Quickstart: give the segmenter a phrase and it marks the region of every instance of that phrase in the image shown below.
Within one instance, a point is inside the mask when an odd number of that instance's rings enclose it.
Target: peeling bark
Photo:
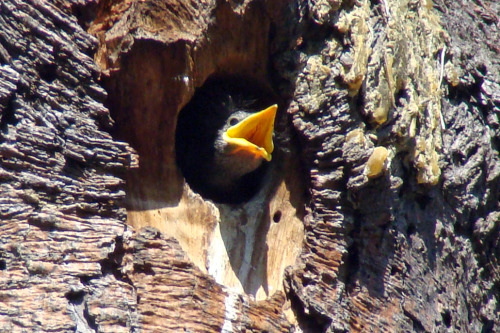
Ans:
[[[379,2],[285,1],[139,1],[3,0],[0,7],[0,332],[42,331],[113,332],[294,332],[449,332],[495,332],[499,330],[500,191],[499,182],[500,93],[499,4],[494,1],[445,2],[383,1]],[[238,206],[215,205],[190,190],[177,169],[173,153],[176,116],[209,75],[226,73],[252,75],[271,84],[281,98],[277,140],[281,140],[280,160],[271,169],[266,186],[249,202]]]
[[[123,176],[126,168],[136,165],[136,156],[127,144],[115,141],[107,132],[112,124],[109,112],[102,104],[107,92],[96,82],[99,72],[91,57],[97,44],[95,39],[84,31],[73,17],[44,2],[3,1],[0,5],[1,92],[1,141],[0,145],[1,167],[1,229],[0,254],[2,265],[1,278],[0,327],[1,332],[30,331],[71,331],[78,327],[91,329],[95,324],[88,310],[87,297],[88,281],[95,277],[106,278],[102,262],[113,249],[117,237],[121,237],[125,229],[124,186]]]

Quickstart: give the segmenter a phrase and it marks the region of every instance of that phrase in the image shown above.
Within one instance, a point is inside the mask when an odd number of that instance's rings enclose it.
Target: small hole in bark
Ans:
[[[489,333],[493,332],[493,330],[495,323],[493,320],[490,320],[486,318],[482,318],[483,326],[481,333]]]
[[[4,260],[0,260],[0,270],[5,270],[6,268],[6,261]]]
[[[275,212],[273,216],[273,221],[276,223],[280,222],[282,214],[282,212],[278,210],[278,211]]]
[[[15,115],[14,98],[11,96],[7,102],[5,107],[1,113],[0,114],[0,128],[2,132],[6,132],[9,124],[14,126],[17,122]]]
[[[39,69],[40,77],[45,81],[49,83],[53,82],[57,77],[57,66],[54,64],[42,64]]]
[[[134,271],[137,273],[143,273],[147,275],[152,275],[152,276],[156,275],[155,271],[153,269],[151,264],[149,263],[145,263],[143,264],[134,264]]]
[[[98,278],[98,276],[96,275],[82,275],[84,276],[80,276],[80,282],[85,285],[89,283],[90,283],[91,280]]]
[[[406,103],[410,98],[410,97],[407,90],[405,89],[400,89],[400,90],[396,92],[395,97],[396,107],[404,107]]]
[[[441,314],[442,316],[443,321],[447,328],[448,326],[448,329],[451,325],[451,320],[452,320],[450,312],[447,310]]]
[[[71,303],[76,304],[80,304],[82,303],[84,298],[84,294],[85,294],[83,290],[79,290],[81,291],[70,291],[65,294],[65,296]]]
[[[69,177],[73,179],[79,179],[84,176],[85,168],[85,163],[76,160],[70,157],[66,156],[65,161],[63,168],[64,175]]]
[[[407,228],[407,235],[409,236],[413,235],[416,231],[416,226],[414,224],[410,223]]]
[[[80,26],[84,28],[84,30],[88,30],[89,27],[92,21],[95,19],[97,11],[97,3],[88,2],[84,4],[77,4],[73,5],[71,9],[73,13],[77,19]]]
[[[424,195],[418,195],[414,197],[421,210],[425,210],[426,206],[430,203],[432,202],[432,198],[430,196]]]

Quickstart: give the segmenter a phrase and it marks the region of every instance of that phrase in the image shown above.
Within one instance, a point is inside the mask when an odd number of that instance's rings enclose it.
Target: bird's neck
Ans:
[[[254,171],[260,167],[264,161],[263,158],[251,156],[242,152],[231,154],[216,154],[214,162],[218,167],[212,176],[210,180],[213,186],[222,187],[231,187],[237,185],[239,180],[244,176]]]

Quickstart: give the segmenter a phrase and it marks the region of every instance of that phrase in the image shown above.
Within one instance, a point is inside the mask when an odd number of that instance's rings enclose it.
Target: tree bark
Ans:
[[[182,332],[374,332],[500,332],[500,162],[498,157],[500,132],[500,4],[494,1],[358,1],[243,1],[3,0],[0,9],[0,332]],[[213,74],[249,75],[273,87],[280,99],[276,138],[281,143],[262,189],[250,201],[238,206],[212,203],[192,191],[175,164],[175,119],[197,89]]]

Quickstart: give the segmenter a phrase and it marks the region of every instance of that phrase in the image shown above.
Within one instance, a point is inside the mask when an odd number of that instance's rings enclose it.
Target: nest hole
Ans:
[[[193,97],[179,113],[176,130],[175,148],[176,154],[176,161],[185,179],[192,189],[204,197],[217,203],[240,204],[249,201],[261,188],[269,166],[274,163],[259,159],[257,163],[254,156],[243,159],[234,158],[237,154],[223,152],[221,145],[225,143],[222,137],[224,129],[237,124],[242,119],[237,119],[234,115],[240,112],[256,113],[278,102],[274,93],[264,82],[251,77],[240,75],[214,75],[207,80],[203,86],[196,90]],[[256,163],[255,169],[248,164]]]
[[[267,84],[270,74],[268,40],[269,21],[258,6],[247,11],[245,20],[234,13],[229,5],[224,4],[218,13],[225,20],[216,20],[221,26],[215,26],[208,32],[217,43],[198,43],[196,49],[183,40],[167,44],[149,39],[136,39],[131,49],[121,56],[119,70],[112,71],[111,76],[103,78],[103,84],[108,92],[107,105],[115,122],[113,138],[129,143],[139,155],[139,168],[130,170],[126,176],[127,223],[136,229],[151,226],[176,239],[195,265],[208,274],[217,267],[226,267],[227,272],[215,278],[218,283],[255,295],[257,299],[264,299],[270,293],[283,288],[283,270],[295,262],[301,251],[304,234],[303,226],[305,191],[297,144],[290,144],[290,126],[286,120],[286,112]],[[199,161],[192,164],[188,156],[184,133],[197,133],[205,128],[207,117],[201,117],[197,126],[188,125],[196,114],[205,112],[203,108],[194,107],[197,94],[216,82],[230,90],[243,90],[251,96],[242,98],[244,105],[260,110],[275,103],[279,104],[275,135],[275,148],[271,162],[264,163],[232,188],[219,191],[205,185],[201,179],[210,176]],[[285,140],[288,151],[281,150],[281,139]],[[248,233],[241,232],[241,226],[246,223],[247,230],[254,229]],[[229,33],[243,38],[226,38]],[[148,271],[148,267],[134,267]],[[223,204],[211,205],[210,201]],[[242,204],[236,207],[226,204]],[[203,200],[192,192],[200,194]]]
[[[277,211],[273,214],[273,222],[278,223],[280,222],[282,216],[282,212],[279,210]]]

